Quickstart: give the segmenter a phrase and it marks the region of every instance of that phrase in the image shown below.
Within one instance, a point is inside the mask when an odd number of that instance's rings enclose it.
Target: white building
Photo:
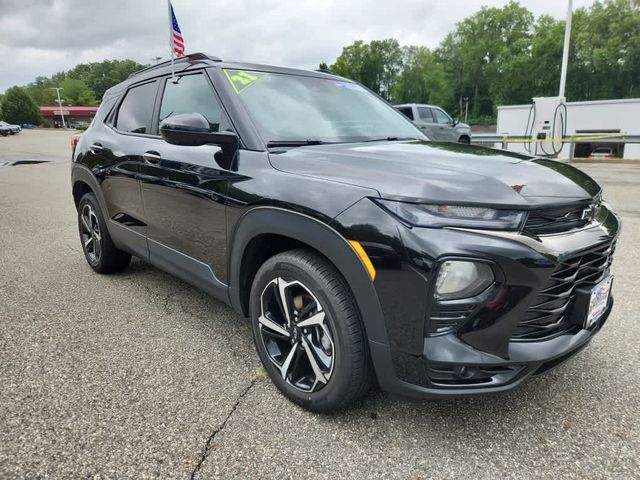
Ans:
[[[640,135],[640,99],[621,99],[613,100],[574,102],[567,102],[567,120],[566,135],[570,136],[578,134],[585,135],[602,136],[618,134]],[[584,158],[589,156],[594,149],[600,146],[607,146],[612,148],[614,156],[629,159],[640,159],[640,144],[625,143],[622,137],[618,143],[600,143],[595,139],[589,143],[564,144],[558,158]],[[500,135],[525,136],[531,105],[517,105],[513,106],[500,106],[497,110],[497,126],[496,133]],[[506,146],[510,150],[527,153],[526,144],[510,143]]]

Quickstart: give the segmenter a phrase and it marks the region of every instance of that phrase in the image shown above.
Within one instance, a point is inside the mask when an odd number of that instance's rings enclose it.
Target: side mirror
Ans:
[[[160,123],[160,133],[162,137],[166,142],[174,145],[191,146],[199,146],[207,144],[212,144],[221,146],[224,151],[237,150],[238,146],[238,136],[233,132],[210,132],[210,125],[206,118],[200,113],[187,113],[169,116]]]
[[[457,119],[453,119],[452,124],[453,128],[454,127],[460,123],[459,120],[460,119],[455,118]]]

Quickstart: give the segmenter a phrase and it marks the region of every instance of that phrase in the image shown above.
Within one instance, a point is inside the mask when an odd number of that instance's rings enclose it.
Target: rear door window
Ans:
[[[150,132],[157,89],[157,83],[156,81],[144,84],[129,89],[118,110],[115,125],[118,130],[125,132],[144,134],[149,134]]]
[[[428,123],[435,123],[434,118],[433,118],[431,109],[426,107],[418,107],[418,114],[421,120]]]

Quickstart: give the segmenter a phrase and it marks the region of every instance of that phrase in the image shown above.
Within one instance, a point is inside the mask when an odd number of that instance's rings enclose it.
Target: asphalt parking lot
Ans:
[[[578,165],[605,185],[605,197],[622,215],[624,227],[614,264],[616,305],[607,325],[587,349],[566,364],[506,395],[445,401],[407,401],[376,391],[347,411],[331,415],[309,414],[285,400],[264,375],[253,346],[249,324],[221,303],[139,260],[120,275],[98,276],[86,265],[79,243],[69,177],[69,132],[27,130],[13,137],[0,138],[0,160],[49,160],[43,164],[0,167],[0,478],[101,478],[105,477],[226,478],[640,478],[640,294],[640,258],[635,247],[640,230],[640,165]]]

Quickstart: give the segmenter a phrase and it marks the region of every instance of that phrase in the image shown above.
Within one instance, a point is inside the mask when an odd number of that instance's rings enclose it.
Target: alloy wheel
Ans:
[[[95,212],[92,206],[88,203],[83,206],[81,214],[81,238],[84,249],[91,262],[95,263],[99,262],[102,251],[101,246],[101,235],[100,226]]]
[[[298,281],[288,281],[280,277],[270,280],[261,295],[261,313],[258,319],[260,335],[270,361],[275,365],[283,379],[293,387],[304,392],[314,392],[324,387],[330,380],[336,360],[335,346],[331,329],[327,319],[327,314],[320,303],[307,287]]]

